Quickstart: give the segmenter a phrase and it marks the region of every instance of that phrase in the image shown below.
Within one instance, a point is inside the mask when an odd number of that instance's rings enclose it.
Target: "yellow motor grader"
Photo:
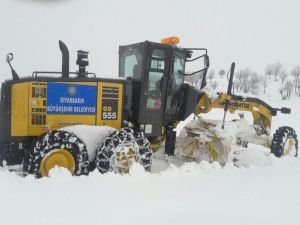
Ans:
[[[234,68],[233,63],[227,94],[219,94],[217,98],[210,98],[204,88],[206,84],[206,74],[209,67],[209,59],[206,48],[186,48],[178,47],[179,38],[169,37],[158,43],[148,41],[119,47],[119,79],[97,77],[95,73],[89,73],[86,69],[89,63],[87,51],[77,51],[78,72],[69,72],[69,52],[67,46],[60,40],[59,45],[62,55],[62,71],[36,71],[27,77],[20,77],[11,64],[13,53],[7,54],[7,60],[12,72],[12,79],[4,81],[1,88],[0,119],[0,162],[2,166],[23,164],[24,174],[33,174],[37,177],[48,175],[50,170],[56,166],[65,167],[74,175],[87,174],[96,167],[102,174],[111,171],[126,173],[134,161],[140,162],[147,171],[151,170],[153,153],[164,143],[166,155],[173,155],[176,147],[176,133],[174,129],[180,121],[184,121],[193,113],[197,115],[208,112],[213,108],[224,108],[225,112],[238,110],[249,111],[253,114],[255,132],[261,144],[268,146],[277,157],[294,150],[293,154],[297,157],[298,143],[293,128],[283,127],[277,130],[272,141],[264,137],[270,135],[271,119],[277,112],[290,113],[288,108],[275,109],[257,98],[244,98],[231,93]],[[186,142],[181,139],[179,148],[183,156],[194,160],[196,152],[205,149],[212,161],[220,158],[225,145],[221,142],[220,135],[213,135],[210,124],[197,119],[198,127],[188,125],[183,130]],[[200,90],[184,82],[185,77],[202,74],[202,80]],[[196,71],[190,74],[185,73],[187,64],[200,62]],[[244,143],[250,141],[240,136],[237,142]],[[62,75],[56,78],[53,74]]]

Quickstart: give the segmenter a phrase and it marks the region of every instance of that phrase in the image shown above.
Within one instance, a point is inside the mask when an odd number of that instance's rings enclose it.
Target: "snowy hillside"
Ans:
[[[259,224],[286,225],[295,225],[300,224],[300,199],[298,191],[300,190],[300,158],[287,157],[277,158],[270,154],[268,150],[250,144],[247,149],[243,150],[243,157],[248,163],[247,167],[237,168],[229,162],[223,169],[217,163],[210,164],[206,162],[196,163],[186,163],[180,166],[173,164],[164,163],[164,168],[158,158],[154,159],[153,169],[151,173],[144,172],[141,166],[135,164],[129,175],[119,175],[111,173],[102,175],[95,171],[88,176],[72,177],[65,170],[58,168],[52,170],[49,178],[36,179],[32,176],[22,177],[16,172],[11,172],[6,168],[0,168],[0,196],[1,200],[0,215],[0,224],[45,225],[59,225],[72,224],[76,225],[95,224],[115,225],[120,224],[160,224],[164,225],[201,224],[255,225]],[[289,101],[281,101],[278,91],[278,83],[271,80],[265,96],[259,96],[273,106],[279,107],[283,106],[292,107],[292,115],[280,114],[274,118],[272,134],[278,126],[286,125],[294,127],[299,136],[300,132],[300,109],[297,105],[300,99],[294,96]],[[214,111],[204,117],[215,119],[222,119],[223,111]],[[221,89],[226,90],[226,78],[218,79]],[[238,117],[236,115],[229,115],[228,120]],[[251,117],[247,115],[249,122]]]

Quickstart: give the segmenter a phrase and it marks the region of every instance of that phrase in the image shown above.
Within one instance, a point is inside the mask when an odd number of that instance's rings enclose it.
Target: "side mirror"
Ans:
[[[11,69],[13,80],[18,80],[19,78],[18,74],[16,72],[13,68],[11,64],[11,62],[13,59],[14,58],[13,53],[8,53],[6,57],[6,60],[9,65]]]
[[[6,57],[6,62],[9,63],[13,60],[14,56],[13,57],[13,53],[8,53]]]

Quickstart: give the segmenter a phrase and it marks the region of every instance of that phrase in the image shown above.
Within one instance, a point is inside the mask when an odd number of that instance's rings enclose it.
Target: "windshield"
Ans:
[[[173,69],[173,75],[175,79],[176,85],[177,83],[176,87],[178,88],[183,84],[184,78],[184,61],[185,63],[184,58],[181,57],[177,55],[176,54],[174,58]]]

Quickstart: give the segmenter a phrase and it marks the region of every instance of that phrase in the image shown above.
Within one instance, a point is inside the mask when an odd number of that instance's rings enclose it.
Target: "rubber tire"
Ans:
[[[111,164],[111,160],[114,154],[114,150],[125,140],[125,142],[137,147],[136,153],[139,157],[139,163],[143,166],[146,171],[151,171],[152,159],[153,153],[150,147],[150,143],[143,133],[137,132],[136,134],[131,128],[123,128],[115,131],[106,138],[102,143],[97,150],[96,155],[96,166],[100,173],[104,174],[105,173],[114,171]]]
[[[32,174],[37,178],[41,177],[40,170],[40,164],[44,156],[52,150],[57,149],[64,149],[69,151],[73,156],[75,160],[75,168],[74,175],[78,176],[81,175],[87,175],[89,172],[89,159],[87,150],[86,146],[83,141],[73,134],[69,132],[61,130],[53,130],[37,138],[32,144],[30,148],[24,158],[23,170],[25,174]]]
[[[296,152],[295,157],[299,156],[298,155],[298,142],[296,133],[294,129],[290,127],[286,126],[282,127],[279,127],[274,134],[273,137],[271,145],[271,153],[272,153],[277,157],[285,156],[284,155],[284,146],[288,138],[292,138],[295,140],[295,144]]]

